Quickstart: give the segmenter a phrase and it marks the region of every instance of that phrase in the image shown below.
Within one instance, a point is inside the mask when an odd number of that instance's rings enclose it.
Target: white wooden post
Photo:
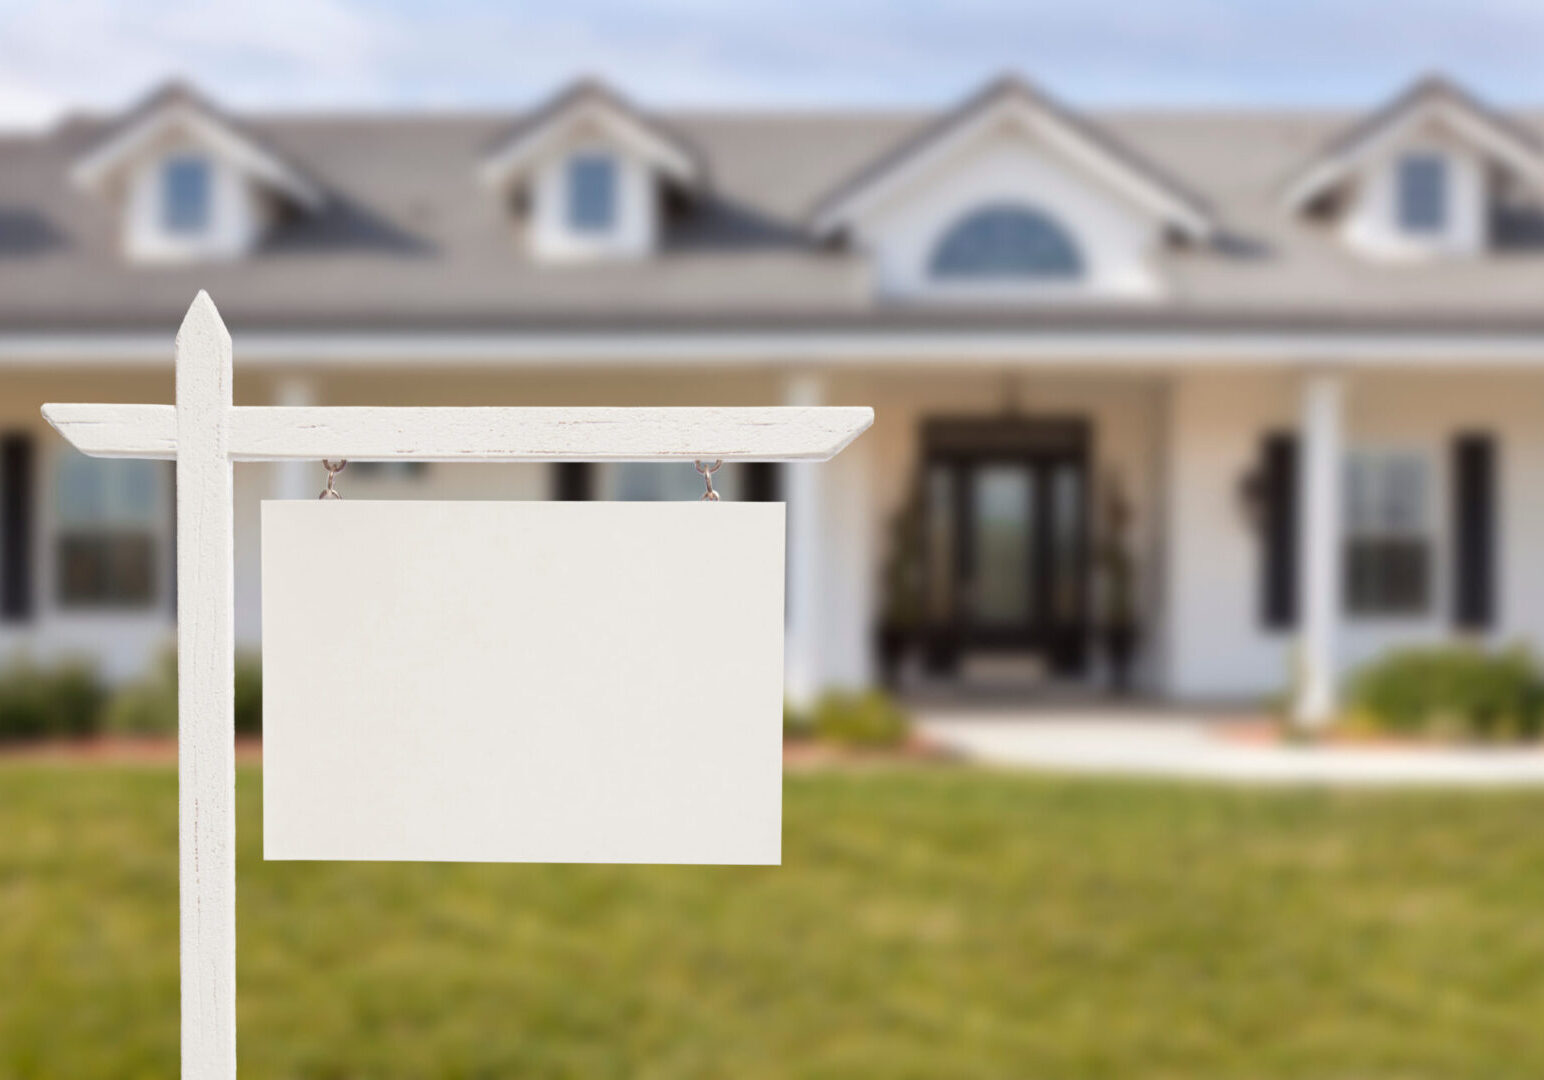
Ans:
[[[184,1077],[235,1077],[235,872],[233,474],[227,447],[227,424],[232,401],[233,364],[230,338],[208,294],[200,293],[187,313],[175,342],[175,384],[177,431],[179,817],[183,1073]]]
[[[1341,377],[1333,373],[1314,373],[1304,383],[1302,405],[1301,547],[1303,556],[1299,603],[1302,619],[1298,697],[1295,706],[1296,720],[1304,726],[1318,728],[1332,720],[1337,707],[1338,651],[1342,574],[1343,385]]]
[[[209,296],[199,292],[176,338],[176,405],[45,404],[42,415],[76,448],[92,456],[176,459],[178,516],[179,814],[182,1009],[182,1075],[191,1080],[231,1080],[235,1075],[235,795],[233,689],[233,462],[314,460],[563,461],[825,461],[872,425],[872,408],[376,408],[234,407],[232,342]]]

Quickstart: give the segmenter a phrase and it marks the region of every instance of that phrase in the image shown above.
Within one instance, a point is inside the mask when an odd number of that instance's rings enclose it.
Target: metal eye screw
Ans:
[[[697,473],[702,476],[705,484],[705,492],[701,497],[701,501],[719,501],[721,496],[713,489],[712,476],[722,465],[722,459],[717,459],[710,465],[706,467],[701,459],[694,462],[694,467]]]
[[[326,486],[319,496],[319,500],[342,500],[342,495],[335,488],[335,478],[347,465],[347,460],[339,460],[335,462],[323,458],[322,463],[327,472]]]

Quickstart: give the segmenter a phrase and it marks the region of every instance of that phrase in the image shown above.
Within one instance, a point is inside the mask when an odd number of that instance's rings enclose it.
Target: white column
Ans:
[[[272,470],[272,497],[276,499],[292,499],[315,498],[324,485],[325,475],[318,462],[294,460],[279,462],[268,467]],[[289,407],[303,407],[317,405],[315,382],[302,376],[289,375],[279,379],[274,391],[274,405]]]
[[[822,667],[821,615],[823,546],[825,527],[823,517],[822,464],[797,462],[784,465],[785,497],[788,518],[786,595],[785,693],[789,701],[797,706],[809,704],[821,690],[826,677]],[[820,406],[825,390],[817,375],[798,375],[787,387],[784,404],[795,406]]]
[[[1337,706],[1337,654],[1341,608],[1343,531],[1343,379],[1335,373],[1313,373],[1304,382],[1302,400],[1302,432],[1300,502],[1300,549],[1302,554],[1299,594],[1301,625],[1297,697],[1294,717],[1304,727],[1321,727],[1333,719]]]

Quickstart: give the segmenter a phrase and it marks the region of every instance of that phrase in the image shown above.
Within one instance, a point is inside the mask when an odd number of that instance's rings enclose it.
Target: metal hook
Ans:
[[[341,459],[335,462],[323,458],[322,463],[327,472],[326,486],[319,496],[319,500],[326,500],[330,499],[341,500],[343,496],[335,489],[335,479],[338,473],[344,470],[348,463],[346,459]]]
[[[701,497],[701,501],[719,501],[721,496],[713,489],[712,476],[722,465],[722,459],[717,459],[709,466],[705,466],[701,460],[694,461],[694,467],[697,473],[703,477],[705,485],[705,492]]]

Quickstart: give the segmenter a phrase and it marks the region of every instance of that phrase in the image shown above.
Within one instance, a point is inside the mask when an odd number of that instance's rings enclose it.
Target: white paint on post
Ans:
[[[1295,718],[1302,726],[1319,728],[1331,721],[1337,708],[1338,649],[1342,571],[1343,380],[1339,374],[1321,372],[1310,375],[1303,385],[1300,547],[1303,555],[1299,600],[1302,623]]]
[[[316,497],[318,486],[315,479],[316,463],[299,459],[279,463],[272,466],[272,493],[275,498],[292,500]],[[317,396],[314,381],[297,375],[284,377],[278,380],[274,393],[275,405],[283,407],[307,407],[316,405]]]
[[[329,407],[291,408],[263,406],[230,408],[229,455],[236,461],[319,460],[326,457],[354,460],[515,461],[623,461],[721,459],[728,461],[828,461],[873,423],[872,408],[665,408]],[[171,458],[177,456],[177,423],[172,407],[145,405],[48,404],[43,416],[75,446],[90,455]]]
[[[234,631],[232,466],[227,451],[227,423],[232,400],[232,342],[209,296],[200,291],[177,334],[175,370],[177,467],[179,731],[179,817],[182,1017],[182,1076],[194,1080],[230,1080],[236,1076],[235,1007],[235,790],[233,704]]]
[[[821,477],[817,468],[796,462],[784,469],[788,525],[787,564],[787,615],[785,659],[785,690],[788,700],[796,706],[808,706],[821,689],[823,679],[821,630],[822,576],[824,532]],[[815,408],[819,405],[825,391],[819,376],[804,373],[791,381],[786,398],[793,407]]]

